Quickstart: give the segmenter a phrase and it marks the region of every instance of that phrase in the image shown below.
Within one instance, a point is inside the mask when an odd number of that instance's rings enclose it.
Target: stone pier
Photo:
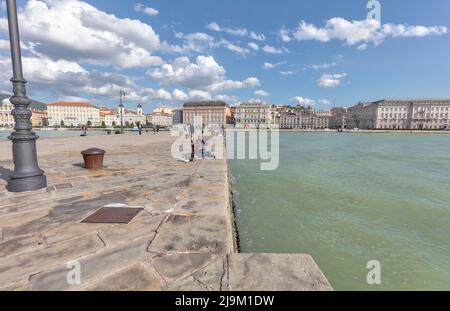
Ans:
[[[332,290],[330,285],[310,255],[278,254],[238,254],[236,246],[226,160],[199,160],[192,163],[181,163],[171,157],[171,145],[173,140],[167,132],[158,134],[97,136],[45,139],[38,140],[39,164],[48,177],[48,187],[36,192],[16,194],[6,192],[7,176],[13,169],[11,154],[11,144],[8,140],[0,143],[0,290],[224,290]],[[105,206],[140,207],[144,209],[128,224],[87,224],[80,221]],[[81,151],[91,147],[106,149],[104,168],[97,171],[88,171],[83,167]],[[78,266],[80,273],[80,283],[71,278]]]

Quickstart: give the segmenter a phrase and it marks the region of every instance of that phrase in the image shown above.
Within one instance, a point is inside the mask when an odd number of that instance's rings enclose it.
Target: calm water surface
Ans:
[[[282,133],[280,141],[280,168],[272,172],[259,171],[259,163],[251,161],[230,161],[238,213],[238,225],[243,252],[307,253],[312,255],[336,290],[450,290],[450,135],[390,134],[342,134]],[[377,260],[381,263],[382,275],[382,286],[369,286],[366,281],[367,263],[371,260]]]

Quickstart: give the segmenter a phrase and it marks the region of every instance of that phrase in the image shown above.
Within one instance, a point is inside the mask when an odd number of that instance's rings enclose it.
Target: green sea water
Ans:
[[[242,252],[297,253],[311,254],[335,290],[450,290],[450,135],[393,134],[281,133],[280,142],[280,165],[276,171],[260,171],[258,161],[230,160],[237,215],[238,227]],[[381,265],[381,285],[368,285],[366,279],[368,273],[367,262],[377,260]]]

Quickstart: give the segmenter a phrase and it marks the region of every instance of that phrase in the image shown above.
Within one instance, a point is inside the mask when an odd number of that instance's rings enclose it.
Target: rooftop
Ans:
[[[230,106],[226,103],[222,101],[202,101],[198,102],[189,102],[184,104],[183,106],[184,108],[193,107],[228,107]]]
[[[54,103],[48,104],[48,106],[57,107],[82,107],[93,108],[97,108],[97,109],[99,108],[91,104],[83,102],[56,102]]]

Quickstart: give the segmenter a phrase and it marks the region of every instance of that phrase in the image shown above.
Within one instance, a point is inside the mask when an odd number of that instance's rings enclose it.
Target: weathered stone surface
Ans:
[[[149,248],[152,252],[165,254],[170,253],[186,252],[203,253],[226,254],[230,252],[230,248],[228,237],[230,233],[227,225],[227,221],[226,217],[218,216],[189,216],[171,215],[161,227],[157,236]]]
[[[209,291],[209,289],[206,285],[201,283],[197,280],[195,279],[191,276],[188,277],[172,284],[165,286],[160,290],[165,291]]]
[[[93,291],[155,291],[160,289],[162,285],[161,280],[157,277],[153,271],[141,264],[137,264],[132,266],[103,279],[94,285],[87,287],[86,290]]]
[[[35,275],[30,279],[31,289],[36,290],[50,291],[55,290],[77,290],[86,286],[90,283],[100,279],[126,267],[147,259],[151,255],[146,252],[150,239],[154,236],[148,236],[140,240],[114,248],[109,248],[90,256],[79,259],[81,271],[81,284],[68,284],[66,280],[67,274],[70,271],[65,264],[61,265],[56,268]]]
[[[16,255],[24,252],[31,251],[35,251],[39,249],[43,249],[45,246],[45,240],[43,237],[35,236],[28,236],[26,237],[20,237],[8,240],[0,243],[0,258],[4,258],[4,257]]]
[[[205,215],[203,216],[212,215],[227,216],[228,214],[227,210],[228,202],[225,197],[207,197],[200,196],[196,197],[182,197],[175,205],[174,213],[182,215]]]
[[[285,291],[323,291],[332,290],[332,288],[323,274],[310,255],[291,254],[231,254],[229,257],[229,286],[230,290],[239,291],[244,291],[248,290],[255,291],[270,291],[274,290]]]
[[[92,253],[104,247],[104,245],[95,233],[94,234],[67,241],[39,250],[25,253],[5,258],[0,260],[0,286],[12,283],[16,280],[23,278],[40,271],[44,271],[60,263],[64,263],[70,260],[78,258],[87,254]]]
[[[191,274],[197,270],[201,269],[213,260],[213,254],[203,254],[189,253],[187,254],[177,254],[158,256],[154,257],[151,261],[151,264],[160,275],[169,283],[171,283]]]
[[[109,245],[115,245],[126,244],[137,239],[140,239],[144,237],[153,237],[156,231],[163,222],[167,216],[163,215],[152,216],[146,212],[141,212],[130,224],[126,225],[108,225],[101,229],[100,234],[104,241]]]
[[[13,226],[18,226],[32,221],[43,217],[48,215],[50,210],[49,208],[45,208],[43,209],[30,211],[28,212],[19,213],[15,213],[0,215],[0,227]]]
[[[228,285],[227,274],[228,268],[226,265],[226,256],[217,258],[210,264],[204,268],[194,273],[193,276],[194,280],[195,280],[206,286],[210,290],[215,291],[228,290]]]

